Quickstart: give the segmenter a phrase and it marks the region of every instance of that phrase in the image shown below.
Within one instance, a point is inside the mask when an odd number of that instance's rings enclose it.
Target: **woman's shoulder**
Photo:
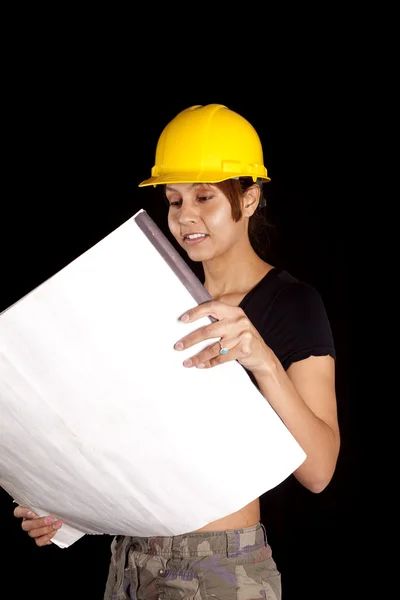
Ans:
[[[296,278],[288,272],[284,270],[277,270],[276,275],[277,280],[276,291],[274,298],[275,309],[279,308],[282,310],[293,312],[296,317],[301,316],[305,317],[307,313],[313,312],[316,310],[322,310],[325,314],[325,308],[321,294],[312,284],[300,280]]]
[[[301,281],[283,269],[273,268],[243,301],[242,307],[251,321],[263,337],[267,344],[272,348],[287,369],[291,362],[315,354],[320,355],[329,354],[335,357],[335,352],[333,338],[329,320],[321,295],[315,287],[308,283]]]
[[[242,308],[248,305],[259,306],[260,309],[264,310],[272,306],[277,302],[280,307],[284,301],[286,307],[300,308],[309,303],[314,303],[321,300],[321,296],[313,286],[307,283],[301,281],[285,270],[277,267],[272,267],[266,274],[250,292],[246,295],[241,303]]]

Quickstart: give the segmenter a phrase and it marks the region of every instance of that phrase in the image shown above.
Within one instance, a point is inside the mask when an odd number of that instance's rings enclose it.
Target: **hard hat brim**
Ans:
[[[252,177],[254,180],[261,179],[266,182],[270,181],[269,176],[264,176],[240,173],[234,173],[226,174],[221,177],[221,172],[213,173],[208,172],[204,175],[197,173],[175,174],[166,174],[152,177],[141,182],[137,187],[143,187],[152,185],[155,186],[164,184],[183,183],[217,183],[231,179],[236,179],[240,177]]]

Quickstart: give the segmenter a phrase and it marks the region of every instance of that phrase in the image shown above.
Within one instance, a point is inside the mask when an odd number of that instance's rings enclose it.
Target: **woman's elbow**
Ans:
[[[324,474],[323,476],[307,481],[299,479],[300,483],[307,489],[311,492],[315,494],[319,494],[327,488],[333,477],[334,471],[330,474]]]
[[[339,444],[334,457],[332,457],[328,464],[320,464],[319,468],[314,471],[313,476],[305,478],[303,472],[303,479],[301,476],[301,468],[299,471],[299,477],[297,477],[300,483],[310,491],[315,494],[319,494],[327,488],[334,476],[336,468],[339,452]]]
[[[328,479],[327,479],[316,482],[314,482],[308,486],[307,485],[307,489],[311,492],[315,494],[318,494],[322,492],[326,489],[330,482],[332,478]]]

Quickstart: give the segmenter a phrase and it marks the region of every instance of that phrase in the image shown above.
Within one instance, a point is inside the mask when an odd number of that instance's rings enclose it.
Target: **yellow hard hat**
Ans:
[[[156,149],[155,164],[151,171],[151,177],[141,182],[138,187],[153,185],[176,183],[217,183],[231,178],[244,177],[252,177],[254,182],[258,179],[270,181],[263,163],[263,152],[259,137],[255,129],[244,117],[220,104],[210,104],[204,106],[198,105],[190,107],[182,111],[167,124],[160,136]]]

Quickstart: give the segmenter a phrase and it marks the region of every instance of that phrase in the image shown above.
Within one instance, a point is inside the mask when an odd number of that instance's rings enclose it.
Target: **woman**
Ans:
[[[263,152],[258,134],[246,119],[222,105],[193,106],[179,113],[165,128],[158,141],[152,176],[139,186],[162,186],[168,203],[168,226],[175,239],[192,261],[201,262],[204,270],[204,285],[214,300],[188,310],[181,318],[186,324],[210,315],[214,321],[175,342],[177,353],[204,340],[220,339],[183,362],[183,368],[210,369],[232,360],[238,361],[305,451],[307,458],[293,475],[311,492],[320,493],[329,483],[335,470],[340,444],[335,389],[335,351],[330,327],[322,301],[316,290],[263,260],[252,245],[253,226],[260,218],[263,200],[262,185],[270,180],[263,164]],[[236,512],[184,536],[147,538],[116,537],[112,545],[112,560],[104,598],[133,598],[154,600],[159,597],[178,598],[262,598],[277,600],[281,599],[281,581],[260,518],[260,502],[256,500]],[[13,511],[16,517],[23,518],[22,527],[41,546],[49,543],[62,523],[56,519],[37,518],[28,508],[19,506]]]

